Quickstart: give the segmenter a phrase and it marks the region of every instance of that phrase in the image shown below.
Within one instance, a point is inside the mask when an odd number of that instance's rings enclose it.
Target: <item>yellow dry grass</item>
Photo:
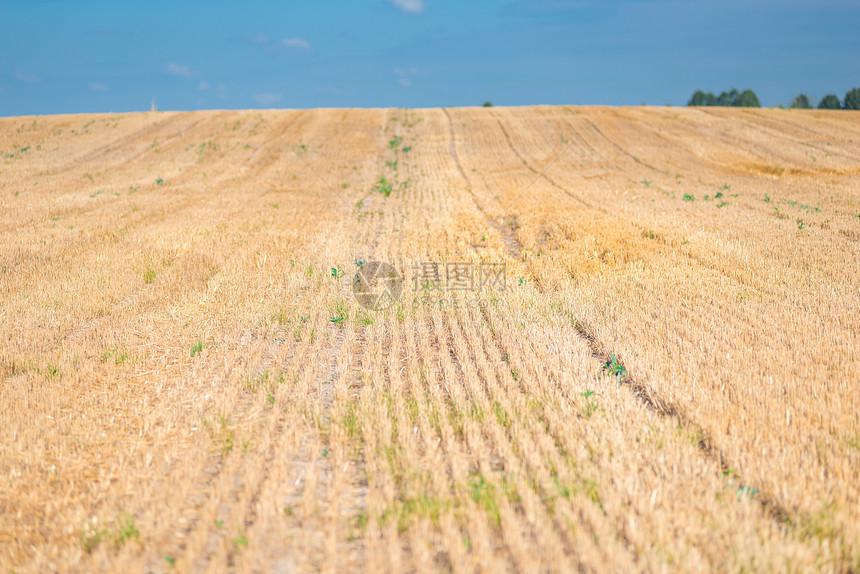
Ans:
[[[333,110],[121,114],[0,119],[0,422],[0,571],[235,571],[857,571],[860,564],[860,114],[850,112],[717,109],[528,107],[515,109]],[[507,287],[454,295],[412,284],[413,265],[434,262],[505,263]],[[349,290],[359,261],[389,261],[405,276],[401,303],[382,311],[362,310]],[[372,190],[381,176],[394,183],[390,198]],[[613,356],[624,371],[609,374]]]

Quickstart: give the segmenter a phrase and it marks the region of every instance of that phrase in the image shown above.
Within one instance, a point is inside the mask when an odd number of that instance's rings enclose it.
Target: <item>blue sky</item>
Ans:
[[[383,0],[306,2],[137,0],[0,0],[0,116],[15,115],[148,110],[153,98],[161,110],[208,109],[479,105],[489,99],[497,105],[554,104],[683,105],[695,89],[717,92],[735,87],[754,89],[764,105],[787,104],[796,93],[805,92],[817,101],[828,92],[840,96],[860,83],[860,0],[733,0]]]

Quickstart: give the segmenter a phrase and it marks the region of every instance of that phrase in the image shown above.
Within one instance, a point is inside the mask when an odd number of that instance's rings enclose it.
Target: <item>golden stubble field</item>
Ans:
[[[529,107],[465,109],[280,110],[1,118],[0,136],[0,571],[232,571],[858,571],[860,563],[860,114],[852,112],[667,108]],[[363,310],[351,293],[355,273],[371,260],[392,263],[404,277],[401,301],[384,310]],[[504,264],[506,284],[455,292],[443,272],[457,262],[462,270]],[[427,264],[438,262],[443,273],[434,280]]]

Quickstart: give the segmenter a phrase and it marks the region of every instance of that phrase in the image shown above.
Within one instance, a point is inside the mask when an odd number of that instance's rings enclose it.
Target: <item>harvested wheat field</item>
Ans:
[[[860,571],[860,113],[786,110],[565,107],[234,111],[2,118],[0,136],[4,176],[0,186],[0,570],[549,572],[568,571]],[[403,279],[365,282],[376,261],[391,264]],[[383,295],[373,306],[353,293],[365,287]]]

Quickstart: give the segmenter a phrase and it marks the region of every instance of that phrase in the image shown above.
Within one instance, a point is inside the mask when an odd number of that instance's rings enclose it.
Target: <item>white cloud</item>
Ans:
[[[390,3],[399,9],[405,12],[415,14],[421,13],[424,11],[425,7],[423,0],[389,0]]]
[[[305,40],[300,38],[285,38],[280,41],[281,45],[289,48],[293,48],[305,51],[311,51],[311,47],[309,43]]]
[[[205,91],[209,89],[211,85],[207,82],[203,81],[201,81],[198,86],[199,90],[201,91]]]
[[[181,65],[174,62],[170,62],[166,67],[167,73],[174,76],[184,78],[188,78],[192,77],[195,73],[189,66],[185,65]]]
[[[397,77],[398,83],[402,86],[408,88],[412,86],[412,82],[409,78],[409,76],[414,76],[418,74],[417,68],[413,67],[409,67],[407,68],[395,68],[394,72]]]
[[[241,41],[247,44],[254,45],[259,45],[268,44],[269,38],[267,34],[261,32],[261,33],[251,36],[242,38]]]
[[[28,74],[19,72],[15,72],[14,77],[19,81],[25,83],[37,83],[42,80],[37,76],[32,74]]]
[[[104,84],[100,82],[94,82],[89,84],[89,89],[93,91],[107,91],[108,87]]]
[[[258,104],[263,105],[272,105],[283,100],[283,95],[276,93],[259,93],[261,94],[256,94],[252,97]]]

